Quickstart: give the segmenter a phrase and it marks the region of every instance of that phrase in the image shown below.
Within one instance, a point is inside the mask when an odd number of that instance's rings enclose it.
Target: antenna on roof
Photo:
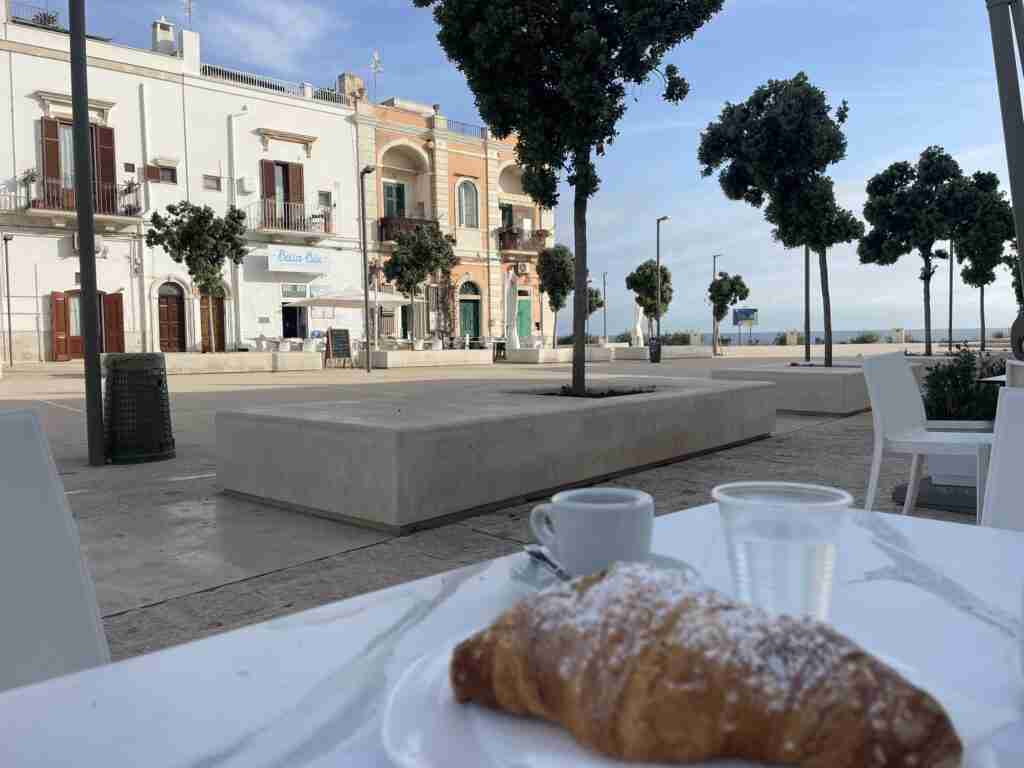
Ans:
[[[182,5],[183,5],[186,17],[186,26],[190,31],[192,28],[192,20],[193,4],[193,0],[182,0]]]
[[[370,67],[373,77],[373,92],[372,99],[376,104],[377,98],[377,75],[384,70],[383,69],[379,50],[375,49],[372,53]]]

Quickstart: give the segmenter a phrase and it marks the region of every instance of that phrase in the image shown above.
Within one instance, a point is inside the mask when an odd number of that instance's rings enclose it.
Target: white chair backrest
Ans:
[[[926,418],[922,396],[906,356],[900,352],[869,357],[864,360],[863,368],[872,409],[873,420],[876,437],[886,437],[917,428],[925,428]]]
[[[43,680],[109,662],[109,651],[99,613],[94,586],[82,556],[77,527],[70,510],[45,437],[35,414],[29,411],[14,411],[0,414],[0,615],[4,616],[0,633],[0,690]]]
[[[1000,389],[989,470],[981,519],[981,525],[1014,530],[1024,530],[1024,506],[1020,482],[1022,463],[1024,456],[1024,389],[1008,388]]]
[[[1007,386],[1015,388],[1024,388],[1024,362],[1008,359],[1006,372],[1007,378]]]

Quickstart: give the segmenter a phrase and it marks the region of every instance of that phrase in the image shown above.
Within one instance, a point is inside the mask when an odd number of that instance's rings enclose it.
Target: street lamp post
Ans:
[[[14,239],[14,235],[4,232],[3,237],[5,272],[6,300],[8,353],[8,361],[11,368],[14,368],[12,333],[11,287],[10,286],[10,271],[9,242]]]
[[[662,292],[661,291],[660,233],[660,227],[663,222],[669,220],[671,216],[665,215],[657,218],[656,223],[656,296],[655,300],[656,322],[656,337],[660,345],[661,332],[660,331],[660,309]]]
[[[712,327],[713,355],[717,355],[719,351],[718,345],[719,337],[717,330],[718,328],[718,322],[715,313],[714,306],[712,305],[713,320]],[[712,282],[716,279],[718,274],[717,267],[717,260],[723,256],[720,254],[713,254],[713,263]]]
[[[365,365],[367,373],[371,372],[372,368],[370,336],[369,282],[369,275],[366,230],[366,215],[365,178],[376,170],[374,165],[367,165],[360,171],[359,178],[360,226],[360,242],[361,246],[364,296],[364,328],[365,350]]]
[[[603,336],[606,344],[608,343],[607,324],[607,304],[608,300],[607,295],[607,272],[603,272],[602,279],[603,318]]]

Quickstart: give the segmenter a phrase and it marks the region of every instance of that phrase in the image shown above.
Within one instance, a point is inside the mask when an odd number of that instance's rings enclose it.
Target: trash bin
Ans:
[[[138,463],[173,458],[175,454],[175,444],[172,431],[164,354],[108,354],[103,357],[106,372],[105,417],[106,457],[114,464]]]
[[[660,339],[652,337],[649,343],[649,358],[651,363],[661,363],[661,344]]]

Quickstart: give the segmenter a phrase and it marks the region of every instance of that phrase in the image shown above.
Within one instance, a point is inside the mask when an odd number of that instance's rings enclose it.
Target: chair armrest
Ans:
[[[992,432],[994,429],[994,422],[990,421],[971,421],[949,420],[928,420],[925,428],[929,431],[950,432]]]

